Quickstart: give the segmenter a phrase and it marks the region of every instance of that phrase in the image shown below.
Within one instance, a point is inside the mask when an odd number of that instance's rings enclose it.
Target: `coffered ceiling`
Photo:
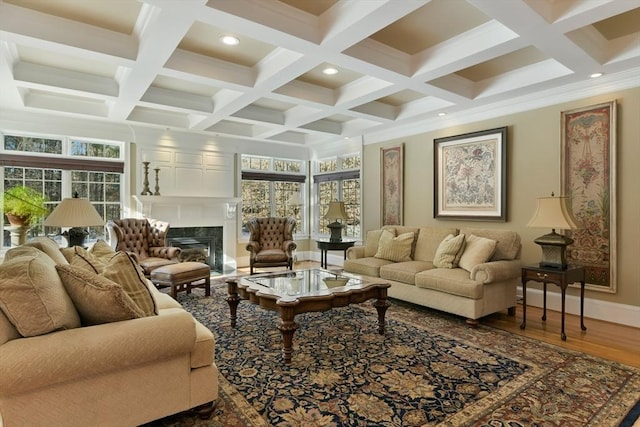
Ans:
[[[135,125],[171,128],[240,139],[313,146],[364,135],[365,143],[492,114],[544,105],[557,97],[586,96],[640,84],[640,0],[177,0],[0,0],[0,112],[21,110]],[[231,47],[220,42],[224,35],[236,36],[240,43]],[[323,74],[326,67],[336,68],[338,74]],[[598,80],[589,77],[595,72],[604,73]]]

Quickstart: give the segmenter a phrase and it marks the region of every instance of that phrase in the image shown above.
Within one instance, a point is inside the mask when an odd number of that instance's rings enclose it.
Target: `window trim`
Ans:
[[[31,155],[11,154],[5,152],[0,154],[0,166],[15,167],[25,167],[54,169],[71,170],[79,170],[105,172],[124,173],[124,162],[120,161],[109,161],[84,158],[80,159],[76,158],[48,157]]]

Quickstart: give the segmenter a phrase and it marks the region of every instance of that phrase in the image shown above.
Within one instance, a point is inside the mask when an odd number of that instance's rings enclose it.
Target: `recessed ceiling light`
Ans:
[[[239,40],[238,38],[233,36],[228,35],[226,36],[222,36],[220,40],[226,45],[233,46],[238,45],[240,41]]]
[[[438,116],[442,116],[441,117],[446,115],[446,113],[445,112],[442,112],[438,113]]]
[[[597,72],[592,74],[591,73],[590,78],[595,78],[600,77],[604,74],[600,72]]]
[[[338,69],[337,69],[333,67],[328,67],[324,69],[323,70],[322,72],[326,75],[334,75],[338,73]]]

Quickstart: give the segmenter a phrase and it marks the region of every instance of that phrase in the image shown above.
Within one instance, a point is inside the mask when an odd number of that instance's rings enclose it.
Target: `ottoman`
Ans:
[[[179,291],[185,291],[191,294],[191,289],[199,287],[204,287],[206,296],[210,296],[210,269],[209,265],[198,262],[183,262],[164,266],[151,270],[150,279],[157,288],[171,287],[171,296],[175,299]]]

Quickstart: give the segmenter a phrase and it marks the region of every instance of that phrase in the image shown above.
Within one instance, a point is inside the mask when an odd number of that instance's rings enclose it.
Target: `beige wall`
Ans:
[[[477,226],[517,230],[523,241],[522,261],[527,264],[537,264],[541,255],[540,248],[532,240],[545,232],[539,229],[530,229],[525,226],[534,212],[537,197],[560,193],[560,112],[613,100],[617,100],[617,228],[617,290],[615,294],[588,290],[585,297],[636,306],[640,305],[640,87],[622,91],[470,124],[462,125],[364,147],[363,164],[363,192],[364,232],[380,227],[380,147],[404,143],[405,153],[404,174],[404,224],[409,225],[435,225],[460,227]],[[508,220],[504,223],[437,220],[433,218],[433,139],[493,128],[508,126],[508,161],[507,198]],[[569,295],[579,295],[578,289],[569,289]],[[552,285],[548,290],[555,292],[559,289]],[[527,287],[542,287],[530,282]]]

